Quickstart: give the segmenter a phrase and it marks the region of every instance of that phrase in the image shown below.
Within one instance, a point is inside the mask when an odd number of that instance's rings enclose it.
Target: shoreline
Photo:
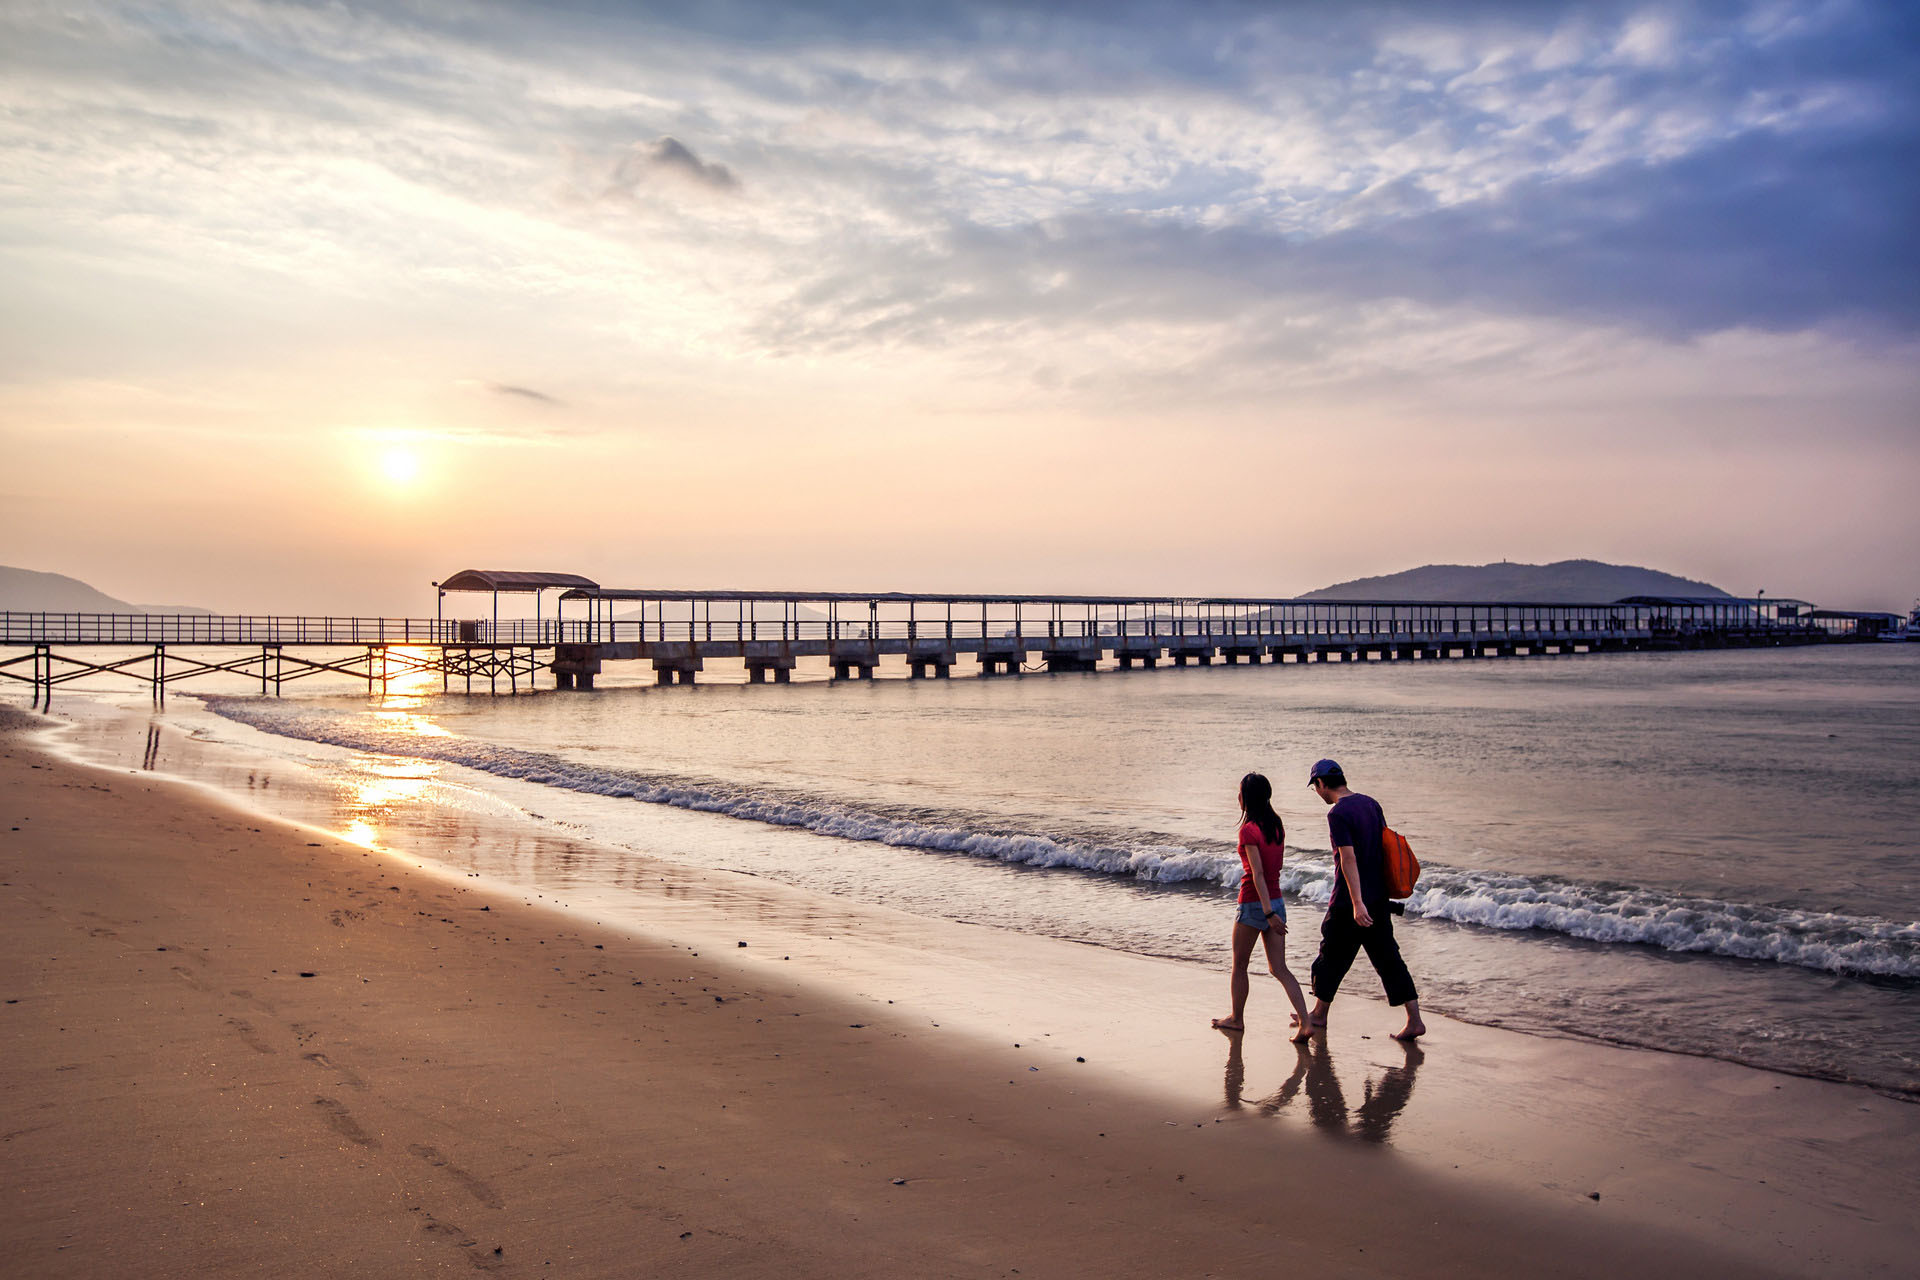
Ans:
[[[406,822],[405,810],[461,804],[461,791],[503,804],[515,819],[530,814],[546,833],[574,832],[581,848],[649,853],[702,866],[761,874],[842,900],[899,907],[914,915],[986,923],[1020,936],[1036,934],[1211,967],[1219,956],[1215,917],[1190,908],[1200,898],[1177,893],[1155,904],[1151,921],[1141,918],[1122,883],[1113,898],[1118,926],[1101,920],[1101,902],[1059,896],[1050,859],[1024,868],[998,904],[942,869],[942,859],[899,854],[893,846],[947,853],[947,847],[847,831],[839,818],[864,816],[835,799],[821,800],[826,839],[814,840],[773,829],[822,830],[821,824],[650,795],[622,805],[623,791],[567,782],[567,759],[540,757],[534,776],[489,752],[479,757],[412,731],[410,711],[398,714],[407,731],[340,734],[264,723],[211,705],[191,715],[235,753],[338,757],[318,770],[333,776],[344,767],[361,789],[393,795],[407,776],[430,778],[435,794],[394,805],[393,819]],[[1839,1003],[1826,988],[1838,971],[1769,953],[1761,964],[1739,948],[1682,946],[1552,926],[1512,929],[1468,915],[1421,910],[1421,927],[1400,935],[1431,1004],[1479,1025],[1600,1045],[1689,1055],[1805,1078],[1859,1086],[1902,1101],[1920,1102],[1908,1012],[1870,978],[1848,972]],[[1637,894],[1627,915],[1639,921],[1679,916],[1681,930],[1711,934],[1721,929],[1753,946],[1811,946],[1797,913],[1675,889],[1653,889],[1651,902]],[[1882,920],[1850,921],[1818,912],[1817,946],[1854,946]],[[1696,993],[1687,1009],[1663,1003],[1656,1019],[1634,1018],[1631,992],[1653,989],[1664,1001],[1681,990]],[[1482,1000],[1473,983],[1488,977],[1535,994]],[[1618,927],[1601,890],[1585,883],[1578,902]],[[1739,1036],[1719,1031],[1725,1009],[1760,1013]],[[1663,969],[1697,962],[1709,981],[1671,983]],[[844,841],[860,842],[858,881],[832,851]],[[773,791],[747,796],[781,805],[812,802],[762,779]],[[1486,885],[1479,912],[1503,913],[1503,885]],[[188,720],[198,755],[187,770],[198,777],[211,748]],[[432,699],[397,698],[431,727]],[[1093,831],[1064,837],[1095,847],[1120,835]],[[966,849],[985,866],[1027,858]],[[941,835],[979,819],[962,814],[933,824]],[[618,853],[587,878],[618,878]],[[1745,930],[1763,915],[1774,934],[1756,939]],[[1313,851],[1295,849],[1296,863],[1315,876]],[[346,817],[335,805],[318,820],[337,829]],[[1474,887],[1443,884],[1440,891],[1475,898]],[[737,820],[715,824],[705,816],[710,807]],[[1815,1022],[1801,1013],[1818,1005],[1830,1015]],[[1077,882],[1105,893],[1107,876]],[[1371,1000],[1376,994],[1363,982],[1350,994]],[[1850,1038],[1818,1029],[1860,1027]],[[1870,1034],[1876,1018],[1897,1034]],[[674,785],[705,786],[697,776]],[[393,767],[365,764],[385,756]]]
[[[61,761],[15,733],[0,738],[8,807],[5,887],[21,926],[7,935],[6,1098],[12,1213],[1,1241],[37,1274],[283,1270],[295,1253],[242,1249],[263,1221],[286,1247],[345,1240],[349,1206],[371,1186],[404,1187],[353,1219],[384,1267],[408,1272],[452,1264],[610,1275],[639,1263],[719,1269],[812,1274],[872,1274],[910,1264],[941,1274],[1253,1273],[1284,1250],[1341,1273],[1368,1274],[1354,1204],[1419,1204],[1420,1256],[1394,1258],[1399,1274],[1465,1274],[1496,1258],[1566,1274],[1738,1265],[1745,1271],[1896,1273],[1913,1241],[1904,1213],[1915,1179],[1912,1107],[1852,1088],[1697,1060],[1440,1022],[1422,1063],[1383,1060],[1384,1007],[1359,1006],[1318,1054],[1297,1054],[1250,1031],[1240,1054],[1203,1025],[1223,983],[1167,963],[860,908],[747,878],[659,863],[653,929],[603,929],[140,774]],[[1043,990],[978,989],[1009,948],[1051,973],[1085,974],[1084,1010],[1067,1018]],[[207,1225],[166,1187],[240,1180]],[[637,1222],[690,1223],[716,1195],[743,1230],[702,1221],[642,1247]],[[122,1215],[87,1244],[59,1241],[61,1223],[115,1200]],[[1033,1043],[994,1038],[1008,1027],[1034,1027]],[[1252,1016],[1282,1018],[1277,995]]]

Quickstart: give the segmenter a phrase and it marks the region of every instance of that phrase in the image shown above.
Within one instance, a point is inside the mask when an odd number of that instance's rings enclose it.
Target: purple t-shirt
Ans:
[[[1383,880],[1384,856],[1382,833],[1386,826],[1383,812],[1378,802],[1365,795],[1352,792],[1334,804],[1327,814],[1331,843],[1336,853],[1341,846],[1353,846],[1362,897],[1371,914],[1378,914],[1387,901]],[[1329,909],[1352,910],[1344,876],[1339,875],[1336,862],[1336,886]]]

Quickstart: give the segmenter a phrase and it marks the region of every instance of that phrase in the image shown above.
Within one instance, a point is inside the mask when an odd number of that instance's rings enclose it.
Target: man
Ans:
[[[1342,767],[1334,760],[1322,759],[1313,765],[1309,784],[1329,808],[1329,833],[1338,864],[1335,889],[1322,926],[1320,951],[1311,968],[1311,985],[1317,1002],[1310,1015],[1313,1027],[1323,1029],[1331,1002],[1359,950],[1364,948],[1393,1006],[1406,1006],[1407,1024],[1392,1038],[1405,1042],[1423,1035],[1426,1029],[1419,1013],[1417,991],[1391,931],[1391,905],[1385,893],[1382,836],[1386,823],[1380,805],[1370,797],[1350,791]]]

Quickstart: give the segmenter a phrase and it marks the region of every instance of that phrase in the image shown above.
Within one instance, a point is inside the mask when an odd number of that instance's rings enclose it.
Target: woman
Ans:
[[[1244,1029],[1244,1008],[1249,990],[1248,967],[1255,939],[1263,939],[1270,972],[1280,981],[1296,1012],[1296,1032],[1291,1038],[1297,1042],[1310,1039],[1313,1029],[1301,989],[1286,963],[1284,954],[1285,908],[1277,885],[1283,860],[1284,827],[1271,802],[1272,788],[1269,780],[1259,773],[1248,773],[1241,781],[1238,795],[1242,818],[1237,843],[1244,870],[1237,899],[1237,914],[1232,936],[1233,969],[1230,984],[1232,1011],[1229,1017],[1212,1019],[1214,1028],[1236,1032]]]

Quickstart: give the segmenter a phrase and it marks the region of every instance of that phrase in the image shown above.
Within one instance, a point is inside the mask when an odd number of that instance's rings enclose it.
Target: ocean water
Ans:
[[[340,778],[372,840],[384,813],[406,803],[487,803],[587,842],[601,852],[564,875],[615,888],[640,854],[669,856],[924,914],[1219,966],[1231,922],[1237,779],[1249,769],[1269,773],[1287,829],[1290,956],[1303,977],[1331,882],[1323,807],[1304,784],[1310,762],[1331,754],[1413,842],[1426,870],[1398,931],[1427,1008],[1471,1021],[1709,1056],[1920,1096],[1920,646],[1873,646],[1463,662],[1197,668],[990,680],[832,682],[804,677],[791,686],[606,687],[591,693],[467,697],[416,684],[383,700],[322,689],[282,700],[228,695],[172,702],[171,717],[196,735],[295,758]],[[1379,990],[1363,959],[1349,977],[1336,1013]],[[706,815],[662,843],[664,810]]]

